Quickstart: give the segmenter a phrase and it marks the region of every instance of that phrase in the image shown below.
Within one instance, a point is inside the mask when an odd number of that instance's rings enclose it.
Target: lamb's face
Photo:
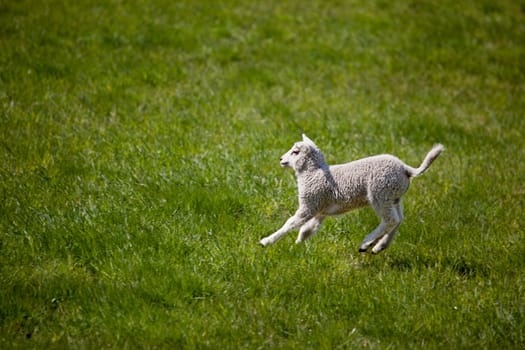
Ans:
[[[307,170],[313,170],[326,167],[326,164],[322,153],[312,140],[310,140],[307,136],[303,134],[303,141],[298,142],[286,153],[281,157],[280,162],[281,166],[291,168],[295,170],[297,174],[301,173]]]
[[[292,148],[281,157],[281,166],[284,168],[291,168],[298,173],[302,172],[309,168],[314,168],[318,165],[316,159],[316,154],[321,152],[317,150],[317,149],[305,142],[297,142]]]
[[[280,158],[280,163],[282,167],[286,167],[291,168],[298,171],[298,165],[303,163],[301,160],[308,156],[309,150],[310,152],[310,147],[303,142],[295,143],[293,147]]]

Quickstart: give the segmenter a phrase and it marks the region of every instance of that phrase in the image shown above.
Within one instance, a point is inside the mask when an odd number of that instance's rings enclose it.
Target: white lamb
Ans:
[[[379,226],[364,238],[358,251],[365,252],[373,245],[372,253],[376,254],[388,247],[391,243],[403,218],[401,198],[408,189],[411,178],[422,174],[440,154],[445,148],[440,144],[435,145],[426,156],[419,168],[410,167],[397,158],[391,155],[378,155],[339,165],[328,166],[322,153],[312,140],[303,134],[303,141],[295,143],[293,147],[281,157],[281,166],[294,169],[297,177],[299,197],[299,207],[295,214],[277,231],[271,235],[260,240],[260,244],[266,246],[274,243],[288,232],[300,228],[296,243],[300,243],[313,235],[320,227],[326,216],[341,214],[350,210],[370,204],[381,220]]]

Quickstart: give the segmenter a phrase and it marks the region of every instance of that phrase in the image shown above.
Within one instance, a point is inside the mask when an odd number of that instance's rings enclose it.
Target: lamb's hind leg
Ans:
[[[386,204],[380,207],[374,207],[377,214],[380,218],[381,222],[377,228],[365,237],[360,246],[359,251],[361,252],[365,252],[380,239],[384,236],[391,233],[399,226],[400,220],[396,209],[395,204]],[[377,251],[373,251],[373,253],[377,253]]]
[[[395,205],[395,209],[397,216],[398,220],[398,224],[397,225],[390,233],[386,234],[381,238],[379,240],[375,245],[372,250],[372,254],[376,254],[389,247],[393,240],[403,219],[403,213],[402,206],[400,202],[399,202]]]
[[[314,235],[319,229],[324,219],[324,216],[315,216],[307,222],[302,226],[301,225],[300,231],[296,240],[296,243],[300,243]]]

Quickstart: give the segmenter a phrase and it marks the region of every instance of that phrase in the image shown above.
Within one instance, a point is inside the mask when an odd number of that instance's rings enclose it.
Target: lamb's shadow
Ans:
[[[441,271],[453,271],[456,275],[467,278],[480,277],[488,277],[490,271],[488,267],[482,263],[471,258],[461,256],[459,257],[450,256],[439,259],[429,256],[419,256],[415,257],[411,256],[393,256],[388,259],[387,263],[392,269],[400,271],[408,271],[416,269],[433,269]]]

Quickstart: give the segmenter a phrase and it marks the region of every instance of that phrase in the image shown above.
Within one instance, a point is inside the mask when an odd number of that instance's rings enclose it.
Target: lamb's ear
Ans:
[[[304,142],[316,148],[318,148],[313,141],[304,134],[302,134],[303,142]]]

